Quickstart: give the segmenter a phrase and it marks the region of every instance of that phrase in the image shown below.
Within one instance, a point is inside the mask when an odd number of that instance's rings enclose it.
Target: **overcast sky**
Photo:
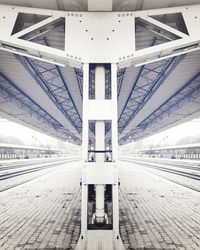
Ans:
[[[171,144],[177,143],[175,142],[185,137],[192,136],[200,135],[200,119],[195,119],[189,122],[186,122],[177,126],[154,135],[147,138],[146,137],[146,141],[150,141],[155,140],[153,141],[158,141],[161,139],[169,140],[167,141]]]
[[[8,121],[5,119],[0,119],[0,135],[8,136],[12,136],[20,139],[24,141],[25,144],[35,144],[38,142],[43,142],[51,144],[57,144],[57,140],[51,137],[38,132],[18,124],[13,122]],[[169,144],[173,144],[178,140],[187,136],[191,136],[200,135],[200,119],[196,119],[192,121],[182,124],[170,129],[147,138],[143,140],[145,144],[146,143],[159,142],[160,140],[164,140]]]
[[[12,136],[21,139],[25,144],[29,145],[33,144],[37,144],[38,142],[46,144],[50,144],[57,145],[57,139],[54,138],[38,132],[34,130],[28,128],[19,124],[12,122],[9,121],[5,119],[0,119],[0,135],[8,136]]]

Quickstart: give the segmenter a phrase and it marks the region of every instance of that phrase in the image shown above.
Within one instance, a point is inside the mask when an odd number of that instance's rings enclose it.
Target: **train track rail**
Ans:
[[[123,159],[123,160],[128,162],[135,163],[138,165],[148,168],[153,169],[175,175],[188,178],[188,179],[196,181],[200,181],[200,169],[198,166],[196,167],[188,165],[172,163],[167,163],[149,162],[132,159]],[[180,180],[175,181],[175,180],[170,179],[169,176],[162,176],[162,177],[174,182],[178,184],[194,190],[200,192],[200,187],[198,188],[192,187],[191,184],[187,184],[186,182],[182,182],[181,184]]]
[[[59,159],[60,158],[53,159],[55,158],[47,159],[49,158],[44,158],[40,160],[39,159],[35,159],[23,160],[23,162],[16,162],[18,161],[10,162],[0,162],[0,171],[8,170],[22,167],[26,167],[38,164],[44,164],[56,162],[63,161],[63,158]],[[64,160],[66,160],[65,158]]]
[[[34,167],[27,169],[16,171],[10,173],[0,174],[0,181],[3,180],[11,178],[22,175],[34,172],[43,170],[49,168],[50,168],[61,165],[62,164],[67,162],[65,161],[61,162],[54,163],[48,164],[43,165],[45,166]]]
[[[39,177],[38,175],[34,176],[31,175],[31,174],[52,168],[54,168],[64,164],[67,163],[74,161],[74,159],[67,159],[63,160],[53,161],[48,162],[44,162],[40,163],[41,162],[29,163],[25,162],[17,165],[8,165],[4,167],[0,168],[0,192],[2,192],[20,185]],[[28,175],[29,174],[30,174],[29,178],[16,181],[17,177]],[[8,183],[9,179],[12,179],[12,184]],[[6,185],[5,183],[6,180]]]
[[[155,169],[165,172],[172,173],[178,175],[185,176],[185,177],[197,180],[200,180],[200,174],[188,173],[184,171],[182,171],[175,169],[170,169],[166,167],[161,167],[155,166],[152,164],[142,163],[138,163],[137,161],[137,164],[141,164],[140,165],[149,167]]]

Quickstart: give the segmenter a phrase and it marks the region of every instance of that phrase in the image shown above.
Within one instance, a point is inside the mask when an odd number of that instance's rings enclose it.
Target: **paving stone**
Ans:
[[[200,196],[197,192],[190,190],[161,178],[145,171],[130,163],[120,162],[120,231],[123,242],[127,249],[134,250],[144,249],[149,250],[167,250],[172,249],[183,250],[200,250]],[[0,208],[0,250],[17,250],[32,249],[49,250],[53,249],[62,250],[68,250],[73,249],[79,237],[80,231],[80,217],[81,213],[80,206],[80,201],[81,197],[79,185],[80,177],[80,164],[74,163],[70,163],[70,168],[67,163],[66,166],[37,179],[0,194],[1,205]]]
[[[148,172],[135,164],[126,162],[120,162],[120,167],[119,172],[121,185],[120,186],[120,229],[122,240],[127,243],[127,248],[136,250],[141,249],[162,249],[166,250],[171,249],[183,249],[187,250],[196,249],[200,249],[200,232],[199,228],[200,224],[200,197],[199,193],[164,179]]]
[[[76,163],[67,163],[66,166],[63,166],[45,176],[39,178],[10,190],[4,192],[0,194],[1,205],[0,210],[0,223],[1,227],[0,236],[0,250],[6,250],[43,249],[72,249],[74,245],[77,241],[80,233],[80,213],[81,195],[79,186],[80,180],[80,166]],[[63,193],[71,193],[71,200],[67,199]],[[62,240],[58,240],[59,234],[62,234]],[[64,203],[66,207],[62,207]],[[75,210],[77,214],[73,214]]]

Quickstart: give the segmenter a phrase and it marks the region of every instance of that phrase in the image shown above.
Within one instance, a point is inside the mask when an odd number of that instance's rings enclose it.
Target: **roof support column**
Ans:
[[[124,249],[122,242],[119,235],[119,221],[118,186],[118,164],[117,121],[117,68],[116,64],[101,63],[103,64],[85,64],[83,68],[83,127],[83,144],[82,187],[82,207],[81,230],[81,235],[76,250],[85,249],[90,250],[101,249],[113,249],[120,250]],[[92,146],[88,135],[89,127],[92,122],[95,128],[95,138]],[[111,126],[111,140],[110,145],[106,144],[106,126],[109,122]],[[110,74],[109,88],[106,84],[106,72]],[[91,84],[94,84],[94,89],[95,93],[91,93]],[[111,95],[107,95],[107,88],[111,89]],[[91,73],[93,73],[95,78],[92,83]]]

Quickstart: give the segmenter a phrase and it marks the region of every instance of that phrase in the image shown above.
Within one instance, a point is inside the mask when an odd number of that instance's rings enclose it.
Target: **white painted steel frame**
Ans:
[[[96,203],[95,214],[94,218],[96,222],[100,223],[105,221],[105,217],[104,196],[105,183],[101,184],[97,183],[93,183],[95,184],[95,193]],[[98,100],[105,100],[105,67],[102,65],[97,65],[95,68],[95,101]],[[95,123],[95,150],[100,150],[100,151],[105,149],[105,121],[100,119],[96,119],[92,118],[92,120],[96,120]],[[103,166],[104,166],[104,154],[96,154],[96,161],[95,166],[97,162],[98,163]],[[94,114],[98,114],[99,112],[98,111],[101,106],[97,106],[95,111]],[[94,176],[100,175],[96,172]],[[104,175],[102,179],[106,179],[104,177]],[[88,140],[89,142],[89,137]]]
[[[0,49],[14,53],[34,58],[51,63],[64,66],[69,65],[81,68],[84,63],[117,63],[119,68],[126,67],[132,65],[141,65],[186,53],[198,50],[200,49],[200,34],[199,30],[200,20],[200,5],[196,5],[153,10],[129,12],[72,12],[58,11],[1,5],[0,6]],[[156,26],[161,30],[169,32],[172,34],[180,37],[180,39],[175,40],[144,49],[136,50],[135,45],[135,18],[140,18]],[[60,18],[65,18],[65,49],[61,50],[42,45],[29,41],[20,38],[21,36],[34,31],[42,27],[47,26]],[[156,20],[152,16],[168,14],[173,14],[176,13],[181,13],[183,17],[188,33],[188,35]],[[40,22],[15,34],[12,33],[19,13],[40,15],[48,17]],[[104,48],[102,51],[98,48]]]
[[[118,161],[117,105],[117,67],[126,67],[132,65],[140,65],[186,53],[200,49],[200,33],[198,29],[200,22],[200,6],[179,7],[148,11],[128,12],[108,12],[104,13],[94,12],[68,12],[26,8],[0,5],[0,50],[7,51],[47,62],[64,66],[69,65],[79,68],[83,67],[83,153],[82,157],[83,161],[82,178],[82,204],[81,237],[79,241],[80,249],[85,249],[85,244],[94,235],[89,235],[87,228],[87,210],[88,184],[91,183],[91,164],[95,163],[88,163],[88,150],[89,120],[104,121],[110,119],[112,126],[112,157],[113,163],[109,165],[112,170],[106,181],[106,172],[102,170],[109,163],[102,163],[102,169],[96,163],[96,172],[93,180],[93,184],[104,184],[109,183],[113,185],[113,230],[112,235],[115,249],[122,249],[121,243],[117,247],[117,237],[119,237],[118,191],[118,172],[117,165]],[[89,100],[88,92],[89,86],[89,63],[111,63],[111,69],[112,97],[110,101]],[[143,49],[137,51],[135,47],[135,18],[139,18],[138,17],[158,27],[163,30],[180,37],[180,39]],[[20,38],[23,36],[50,24],[60,18],[65,18],[65,49],[61,50],[38,44]],[[154,19],[152,16],[157,15],[170,14],[173,13],[182,13],[189,35],[185,34]],[[19,13],[31,14],[47,16],[47,18],[40,22],[15,34],[12,34]],[[103,112],[98,112],[99,105],[101,105]],[[110,8],[108,3],[106,10]],[[102,177],[100,181],[98,174]]]
[[[111,124],[112,152],[112,162],[104,162],[104,154],[96,154],[96,162],[88,162],[89,138],[88,139],[89,128],[89,121],[96,121],[96,129],[95,133],[96,141],[96,150],[99,151],[105,150],[105,123],[108,119],[106,109],[107,109],[106,105],[99,106],[94,104],[95,102],[99,103],[108,102],[105,98],[105,71],[101,71],[103,66],[96,66],[95,75],[95,99],[93,100],[89,99],[89,64],[84,64],[83,71],[83,145],[82,158],[83,160],[82,165],[82,206],[81,229],[81,236],[78,243],[77,249],[85,249],[92,250],[99,249],[98,244],[103,244],[106,248],[103,249],[114,249],[119,250],[124,249],[119,234],[119,220],[118,187],[118,165],[117,118],[117,68],[116,64],[111,64],[111,91],[112,95],[109,101],[112,112],[110,113],[109,120]],[[87,209],[88,197],[88,185],[93,183],[96,187],[96,210],[102,217],[104,202],[104,190],[105,184],[112,184],[112,189],[113,205],[112,212],[113,230],[103,230],[105,231],[96,230],[96,234],[92,231],[87,229],[87,221],[88,213]],[[97,248],[94,248],[94,236],[97,237]],[[93,109],[91,113],[88,108],[93,104]],[[100,239],[96,236],[100,234]],[[99,112],[100,108],[102,112]]]

